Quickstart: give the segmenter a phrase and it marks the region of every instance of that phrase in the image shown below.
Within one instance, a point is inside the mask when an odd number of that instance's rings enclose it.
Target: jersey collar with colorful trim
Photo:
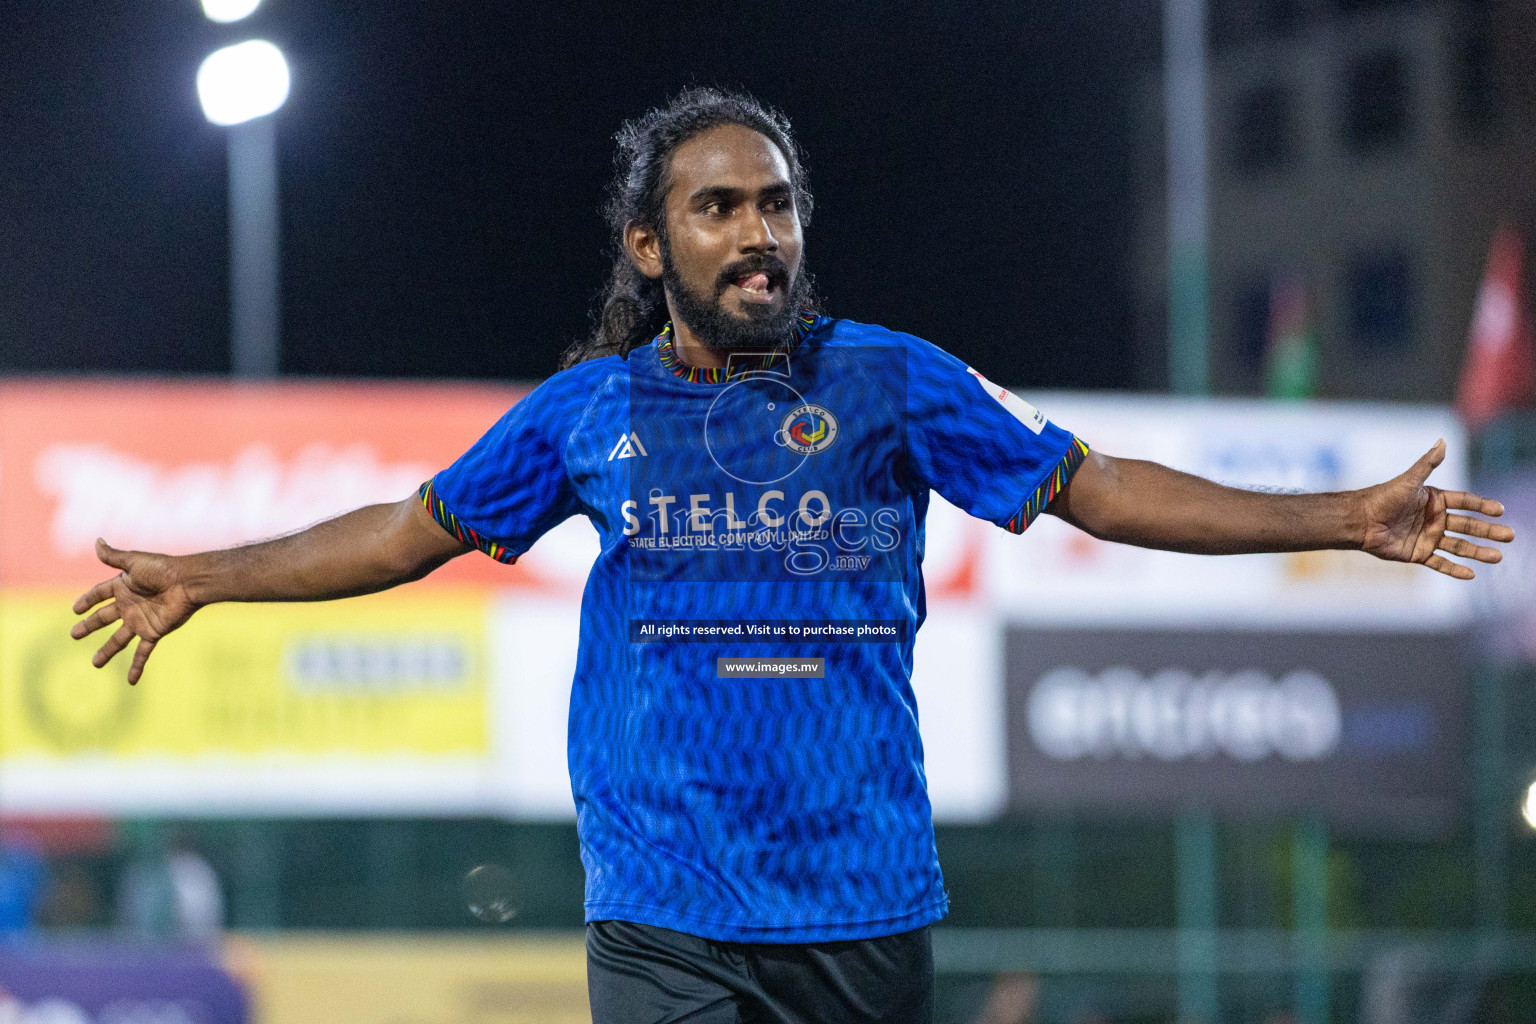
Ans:
[[[793,352],[811,333],[818,318],[816,313],[801,308],[797,316],[793,335],[783,348],[765,354],[744,364],[728,368],[690,366],[676,353],[673,324],[670,320],[654,340],[661,365],[676,376],[693,383],[715,384],[770,368],[774,363]]]

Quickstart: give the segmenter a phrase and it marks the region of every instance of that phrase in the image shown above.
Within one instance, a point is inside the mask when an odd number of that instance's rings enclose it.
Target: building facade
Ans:
[[[1318,394],[1329,397],[1444,401],[1452,396],[1488,245],[1497,224],[1512,223],[1530,240],[1536,218],[1536,6],[1527,0],[1421,3],[1356,0],[1212,0],[1208,46],[1210,379],[1213,393],[1248,394],[1262,391],[1264,354],[1275,288],[1282,283],[1304,292],[1318,358]],[[1160,84],[1150,76],[1145,87],[1136,268],[1140,384],[1155,388],[1166,382],[1166,207]]]

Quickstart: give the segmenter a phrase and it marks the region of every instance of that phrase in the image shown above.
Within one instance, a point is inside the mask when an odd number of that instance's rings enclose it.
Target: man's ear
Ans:
[[[626,227],[624,233],[624,243],[627,255],[644,276],[651,279],[659,279],[663,273],[660,239],[658,234],[653,228],[631,221]]]

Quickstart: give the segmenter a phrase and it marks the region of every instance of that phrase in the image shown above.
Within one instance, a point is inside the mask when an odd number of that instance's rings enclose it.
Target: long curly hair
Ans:
[[[630,259],[624,247],[625,230],[632,222],[652,229],[666,242],[665,198],[670,187],[670,160],[677,148],[695,136],[720,125],[737,124],[766,136],[781,152],[788,166],[797,214],[802,230],[809,225],[813,203],[807,184],[804,160],[784,115],[747,94],[710,87],[691,87],[681,92],[668,103],[624,124],[616,135],[615,174],[603,209],[610,235],[613,262],[608,281],[594,304],[590,336],[572,343],[561,356],[561,370],[584,361],[614,354],[624,357],[659,333],[669,318],[662,281],[645,277]]]

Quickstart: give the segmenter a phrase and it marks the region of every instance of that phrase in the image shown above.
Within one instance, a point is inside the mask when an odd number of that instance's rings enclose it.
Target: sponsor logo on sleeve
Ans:
[[[1039,410],[1010,391],[990,381],[973,368],[967,367],[967,371],[978,381],[983,390],[999,403],[1020,422],[1038,436],[1042,432],[1047,422],[1046,418]]]

